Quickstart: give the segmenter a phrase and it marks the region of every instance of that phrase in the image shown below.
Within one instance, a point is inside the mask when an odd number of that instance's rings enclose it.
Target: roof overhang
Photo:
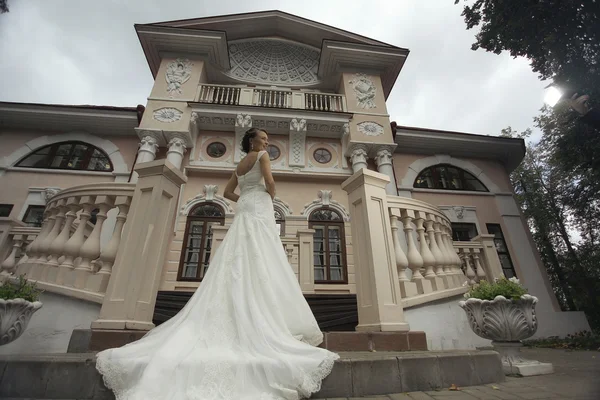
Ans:
[[[38,130],[54,132],[63,132],[82,131],[98,135],[135,135],[134,128],[138,126],[137,110],[133,108],[94,106],[79,106],[0,102],[0,130]]]
[[[409,53],[408,49],[393,47],[351,43],[328,40],[324,40],[322,46],[318,74],[319,78],[324,80],[330,76],[335,76],[341,72],[367,72],[380,75],[385,97],[387,99],[402,68]]]
[[[508,173],[512,172],[521,162],[525,156],[526,148],[524,139],[481,135],[474,134],[409,127],[397,126],[395,141],[398,145],[395,150],[396,153],[407,153],[432,155],[439,154],[445,154],[456,157],[490,159],[501,162],[505,167]]]
[[[207,60],[212,64],[220,68],[225,70],[230,68],[229,57],[227,43],[227,36],[224,31],[202,30],[198,30],[151,25],[134,25],[153,76],[155,79],[160,67],[161,60],[165,55],[170,54],[193,56]]]

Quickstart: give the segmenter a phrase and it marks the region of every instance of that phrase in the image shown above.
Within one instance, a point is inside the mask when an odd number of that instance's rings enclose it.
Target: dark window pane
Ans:
[[[31,205],[33,206],[29,206],[24,216],[23,221],[24,222],[33,227],[41,227],[43,220],[43,215],[45,210],[45,206],[37,206]]]
[[[190,214],[190,216],[199,217],[209,217],[220,218],[225,216],[222,210],[219,206],[208,204],[204,204],[200,206],[195,208],[194,208]]]
[[[335,211],[327,208],[323,208],[314,211],[309,218],[309,227],[315,230],[313,240],[314,252],[315,282],[332,283],[341,283],[345,282],[346,274],[344,239],[344,227],[341,216]]]
[[[0,204],[0,217],[9,217],[10,214],[13,208],[13,205],[11,204]]]
[[[215,158],[219,158],[226,154],[226,147],[223,143],[217,142],[215,142],[210,144],[207,148],[207,152],[209,156]]]
[[[413,186],[416,188],[425,188],[447,190],[455,190],[488,191],[486,187],[474,176],[468,172],[454,166],[441,164],[423,170],[416,178]]]
[[[85,143],[75,142],[62,142],[40,148],[23,159],[16,165],[20,167],[39,168],[69,169],[76,170],[108,171],[112,171],[112,166],[109,158],[107,154],[91,145]]]

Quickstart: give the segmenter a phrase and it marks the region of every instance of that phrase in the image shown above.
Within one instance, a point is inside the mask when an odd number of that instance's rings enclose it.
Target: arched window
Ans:
[[[225,213],[221,207],[213,203],[201,203],[193,208],[188,215],[186,226],[178,276],[178,280],[183,281],[201,281],[205,275],[208,268],[211,254],[213,233],[212,228],[213,225],[224,225],[225,219]]]
[[[284,214],[280,209],[276,208],[274,208],[274,215],[279,234],[280,236],[284,236],[285,234],[285,219]]]
[[[51,169],[74,170],[83,170],[109,172],[113,171],[113,166],[108,156],[103,150],[84,142],[69,141],[56,143],[38,149],[28,155],[19,161],[16,165],[18,167]]]
[[[445,164],[439,164],[423,170],[417,177],[414,183],[414,188],[423,188],[447,190],[460,190],[485,192],[489,191],[483,183],[470,173],[464,170],[454,166]]]
[[[309,217],[309,228],[315,229],[314,240],[314,267],[315,283],[347,283],[347,277],[344,224],[343,219],[337,211],[329,208],[321,208],[312,212]]]

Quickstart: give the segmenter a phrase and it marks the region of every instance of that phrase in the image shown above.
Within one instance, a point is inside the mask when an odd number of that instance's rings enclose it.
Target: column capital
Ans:
[[[377,166],[380,167],[384,165],[391,165],[392,163],[392,159],[393,155],[389,148],[384,147],[377,150],[377,151],[375,159]]]

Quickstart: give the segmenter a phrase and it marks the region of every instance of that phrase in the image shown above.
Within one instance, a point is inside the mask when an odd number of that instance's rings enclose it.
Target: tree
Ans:
[[[0,0],[0,14],[4,13],[9,12],[8,3],[7,5],[7,0]]]

